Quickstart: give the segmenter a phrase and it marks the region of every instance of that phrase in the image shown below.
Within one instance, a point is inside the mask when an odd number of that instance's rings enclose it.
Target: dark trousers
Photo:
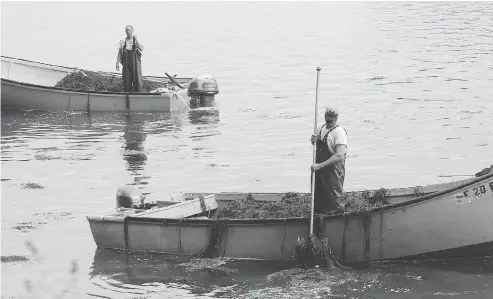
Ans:
[[[324,168],[316,172],[315,173],[314,207],[314,212],[317,214],[326,214],[330,211],[341,208],[340,202],[343,196],[343,187],[345,175],[345,159],[335,164]],[[317,141],[316,160],[317,163],[321,163],[326,161],[332,157],[332,155],[328,150],[326,143],[326,135],[323,140]]]
[[[343,196],[343,187],[345,174],[344,163],[346,162],[342,161],[334,165],[325,168],[316,172],[315,177],[314,212],[317,214],[326,214],[330,211],[341,208],[340,202]]]
[[[141,67],[141,63],[136,51],[132,51],[126,50],[123,58],[123,64],[122,73],[124,89],[124,92],[142,92],[142,82]]]

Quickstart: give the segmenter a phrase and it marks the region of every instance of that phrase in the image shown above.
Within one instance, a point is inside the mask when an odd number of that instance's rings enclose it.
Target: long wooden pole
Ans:
[[[312,174],[312,178],[311,199],[311,207],[310,228],[310,235],[313,235],[314,219],[314,203],[315,197],[314,199],[315,187],[315,173],[313,170]],[[315,108],[314,129],[314,135],[318,134],[317,130],[318,110],[318,100],[319,80],[319,76],[321,68],[317,66],[316,94]],[[317,143],[316,141],[313,145],[313,164],[317,163],[316,162],[316,147]]]

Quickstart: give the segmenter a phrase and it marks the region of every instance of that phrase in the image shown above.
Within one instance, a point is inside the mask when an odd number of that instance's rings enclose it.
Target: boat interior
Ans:
[[[479,177],[472,177],[465,179],[436,184],[423,186],[417,186],[401,188],[366,190],[350,191],[346,193],[347,198],[356,197],[373,198],[380,192],[384,190],[385,194],[386,204],[372,210],[374,212],[384,209],[385,210],[431,199],[447,193],[453,192],[464,187],[487,178],[493,177],[493,170]],[[242,199],[248,196],[252,197],[257,201],[267,202],[272,201],[280,201],[285,197],[286,193],[252,193],[230,192],[220,192],[216,193],[206,192],[195,192],[193,193],[181,193],[182,201],[188,201],[214,194],[217,205],[216,210],[199,214],[192,217],[202,219],[213,218],[223,208],[237,199]],[[163,208],[177,203],[176,199],[172,198],[177,195],[171,195],[168,200],[159,200],[146,204],[144,208],[140,209],[124,209],[114,215],[123,216],[129,216],[143,212],[155,208]],[[298,193],[297,196],[309,196],[309,193]],[[330,215],[328,217],[338,216],[336,215]]]
[[[50,64],[22,59],[5,56],[1,56],[1,74],[2,80],[8,80],[26,84],[55,88],[56,83],[72,72],[80,71],[82,69],[78,67],[69,67]],[[143,80],[148,80],[160,82],[167,82],[170,87],[175,85],[168,77],[162,76],[143,76]],[[107,76],[121,77],[121,73],[105,72],[101,71],[100,73]],[[176,77],[175,80],[182,84],[189,82],[193,78],[180,78]]]

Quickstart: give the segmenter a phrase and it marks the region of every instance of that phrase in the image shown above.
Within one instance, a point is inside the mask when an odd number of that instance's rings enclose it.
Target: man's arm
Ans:
[[[333,165],[345,159],[347,148],[347,146],[343,144],[339,144],[337,145],[336,146],[336,150],[335,154],[331,156],[328,160],[323,162],[319,164],[320,168],[318,169],[322,169],[328,166]]]
[[[138,37],[134,35],[134,38],[136,46],[140,51],[143,51],[144,47],[143,46],[137,38]]]
[[[116,64],[116,68],[119,72],[120,68],[121,54],[121,50],[119,50],[117,56]]]

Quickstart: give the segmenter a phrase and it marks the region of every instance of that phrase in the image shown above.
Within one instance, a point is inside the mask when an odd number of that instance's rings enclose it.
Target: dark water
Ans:
[[[208,260],[187,260],[147,254],[128,254],[111,250],[97,250],[95,256],[91,277],[99,277],[110,274],[108,278],[102,279],[98,282],[101,286],[142,286],[136,292],[146,289],[153,289],[157,297],[160,293],[158,288],[168,284],[184,285],[197,296],[227,298],[451,298],[490,298],[493,285],[493,258],[485,259],[445,261],[408,262],[390,264],[382,263],[372,264],[369,268],[349,269],[335,269],[323,270],[319,269],[303,270],[294,268],[291,263],[230,261],[224,259]]]
[[[341,107],[340,123],[349,131],[346,189],[387,188],[430,184],[465,178],[492,164],[493,142],[493,59],[493,7],[488,2],[332,3],[223,3],[88,4],[2,3],[2,54],[57,64],[112,71],[118,42],[127,23],[120,18],[130,13],[139,37],[146,47],[143,59],[144,75],[160,75],[165,71],[189,77],[209,72],[218,79],[220,91],[215,109],[193,111],[182,115],[138,113],[104,113],[1,111],[1,154],[2,296],[42,298],[52,298],[66,289],[65,298],[317,298],[493,298],[493,259],[419,263],[375,264],[366,269],[301,271],[285,264],[212,260],[199,261],[153,255],[126,254],[110,251],[97,251],[85,215],[113,212],[116,189],[125,184],[135,184],[153,201],[176,192],[214,192],[219,191],[264,192],[308,191],[312,149],[308,139],[313,129],[315,68],[321,65],[320,110],[329,102]],[[98,47],[88,47],[88,39]]]
[[[60,112],[2,111],[2,256],[12,258],[2,262],[2,288],[8,295],[29,294],[25,281],[30,280],[33,294],[43,293],[50,298],[66,289],[71,296],[114,298],[212,298],[367,298],[489,298],[493,288],[493,258],[484,259],[391,264],[378,263],[362,269],[299,270],[292,263],[235,261],[224,259],[202,260],[96,249],[85,215],[112,212],[116,188],[124,184],[132,184],[140,188],[152,200],[166,195],[173,186],[181,187],[183,191],[217,189],[219,181],[225,187],[241,181],[241,176],[227,175],[228,166],[225,162],[213,163],[216,151],[204,141],[219,134],[220,112],[216,109],[205,109],[181,115],[139,113],[135,114],[95,114]],[[223,168],[224,174],[219,178],[207,175],[211,169]],[[197,173],[189,174],[187,170],[194,169],[193,162],[204,167]],[[34,250],[25,245],[26,240],[34,245]],[[73,259],[76,263],[76,270],[71,269]],[[245,163],[248,157],[238,160]],[[158,137],[167,141],[160,143]]]

